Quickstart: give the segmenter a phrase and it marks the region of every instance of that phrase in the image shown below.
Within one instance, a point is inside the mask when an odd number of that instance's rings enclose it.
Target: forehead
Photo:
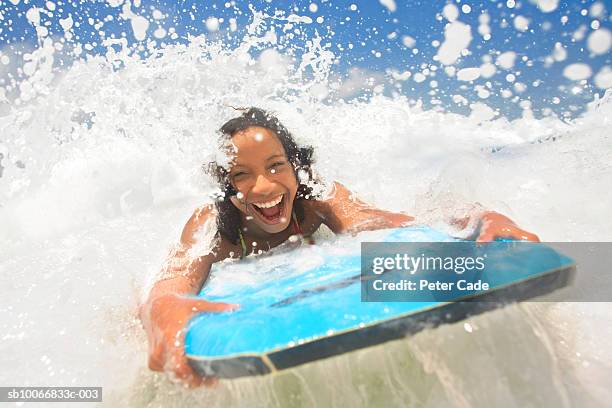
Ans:
[[[261,158],[266,159],[270,156],[276,154],[286,154],[279,139],[274,132],[266,128],[253,126],[237,132],[232,137],[232,142],[235,148],[235,158],[234,162],[237,164],[248,161],[256,160]]]

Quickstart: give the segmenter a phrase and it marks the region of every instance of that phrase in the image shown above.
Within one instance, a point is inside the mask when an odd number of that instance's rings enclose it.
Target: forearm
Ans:
[[[360,200],[355,195],[339,182],[334,182],[331,190],[323,200],[314,202],[317,214],[321,215],[323,223],[335,233],[353,233],[381,229],[401,227],[406,226],[414,220],[415,218],[403,213],[396,213],[379,209]]]
[[[364,209],[348,223],[343,232],[349,232],[354,233],[364,231],[392,228],[403,227],[414,221],[414,217],[401,213],[397,213],[373,208],[371,209]]]
[[[450,209],[442,210],[437,219],[435,219],[434,223],[442,223],[453,228],[455,230],[450,234],[456,237],[464,239],[472,239],[477,236],[482,224],[483,218],[487,213],[492,212],[487,210],[479,203],[475,203],[473,204],[465,205]]]
[[[201,282],[198,282],[187,276],[178,276],[158,281],[157,281],[150,290],[148,298],[151,299],[161,296],[170,294],[189,295],[197,294],[197,293],[201,287]]]
[[[155,282],[139,307],[139,315],[143,322],[147,322],[150,318],[151,309],[158,298],[159,299],[168,296],[194,295],[198,293],[204,280],[204,276],[201,280],[195,280],[187,276],[180,275],[170,278],[168,278]]]
[[[206,257],[197,258],[189,260],[177,253],[173,253],[156,276],[150,288],[146,293],[142,303],[149,304],[154,300],[162,296],[169,295],[193,295],[198,293],[208,276],[211,266],[210,260]]]
[[[521,229],[513,220],[506,216],[495,211],[481,210],[460,219],[456,219],[454,225],[460,228],[460,233],[454,235],[464,239],[473,240],[480,242],[488,242],[500,238],[516,240],[539,242],[539,237],[535,234]]]
[[[450,224],[456,227],[461,230],[470,229],[477,230],[481,226],[482,222],[487,220],[494,219],[498,221],[502,221],[507,223],[514,224],[515,223],[511,219],[504,215],[493,211],[485,210],[481,208],[478,210],[471,214],[468,214],[463,217],[455,218],[450,218]]]

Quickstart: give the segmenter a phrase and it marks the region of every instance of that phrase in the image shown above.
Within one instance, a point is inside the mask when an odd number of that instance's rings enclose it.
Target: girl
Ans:
[[[252,253],[261,253],[288,241],[311,236],[323,223],[336,234],[406,226],[414,220],[411,216],[401,213],[394,213],[375,208],[359,200],[341,183],[333,183],[330,194],[323,197],[317,195],[307,183],[312,180],[312,148],[298,146],[289,132],[278,120],[261,109],[252,108],[223,125],[221,132],[227,140],[231,160],[226,167],[213,163],[209,169],[222,187],[223,197],[215,204],[198,208],[184,226],[179,246],[173,250],[160,279],[153,285],[146,302],[140,307],[140,315],[147,333],[149,345],[149,366],[152,370],[172,372],[188,386],[213,385],[217,379],[199,377],[189,366],[183,350],[184,326],[196,313],[232,311],[239,305],[207,301],[187,296],[197,294],[207,279],[212,264],[228,258],[243,258]],[[485,212],[476,217],[467,217],[453,222],[465,228],[468,224],[479,224],[475,234],[477,241],[490,241],[500,237],[538,241],[538,237],[521,229],[508,218],[495,212]]]

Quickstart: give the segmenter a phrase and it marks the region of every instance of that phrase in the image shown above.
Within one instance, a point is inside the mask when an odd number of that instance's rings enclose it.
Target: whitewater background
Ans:
[[[20,87],[21,100],[5,99],[0,115],[0,253],[0,385],[103,386],[105,406],[229,406],[326,406],[330,405],[385,406],[604,406],[612,397],[608,384],[612,375],[612,309],[608,303],[523,303],[418,334],[408,339],[385,344],[266,377],[221,382],[217,388],[188,391],[146,368],[146,338],[134,314],[144,287],[155,274],[194,208],[208,201],[215,188],[199,166],[217,157],[215,130],[236,113],[230,106],[259,106],[275,112],[301,142],[316,147],[316,170],[324,180],[341,180],[364,200],[380,207],[414,214],[423,222],[441,226],[440,220],[474,202],[506,214],[545,241],[610,241],[612,225],[608,212],[612,203],[611,94],[590,103],[583,114],[571,120],[528,115],[512,121],[480,114],[460,115],[437,109],[427,109],[401,95],[376,92],[355,100],[328,97],[335,54],[315,35],[302,53],[289,57],[274,49],[278,39],[265,28],[270,17],[255,11],[247,33],[237,48],[193,36],[186,44],[167,47],[144,59],[122,42],[109,46],[107,54],[76,60],[60,71],[50,71],[57,51],[42,37],[27,84]],[[248,270],[231,279],[248,279]]]

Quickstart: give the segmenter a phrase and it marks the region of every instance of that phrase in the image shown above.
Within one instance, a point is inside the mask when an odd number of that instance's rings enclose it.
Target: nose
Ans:
[[[256,197],[263,197],[273,193],[274,188],[274,184],[264,175],[258,175],[255,184],[250,192]]]

